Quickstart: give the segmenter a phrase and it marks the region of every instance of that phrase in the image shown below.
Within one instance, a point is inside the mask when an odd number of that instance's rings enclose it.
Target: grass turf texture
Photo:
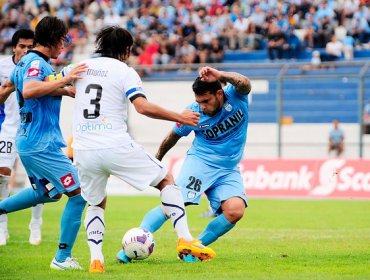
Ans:
[[[62,272],[50,270],[49,265],[57,248],[59,232],[59,221],[66,199],[58,203],[47,204],[44,211],[43,240],[41,246],[33,246],[28,243],[30,210],[9,214],[9,227],[10,237],[7,246],[0,247],[0,279],[171,279],[326,279],[370,279],[370,201],[280,200],[262,200],[250,199],[250,205],[244,217],[233,230],[221,238],[211,246],[218,254],[216,258],[209,262],[183,263],[176,259],[176,234],[168,221],[154,236],[156,241],[154,252],[148,259],[125,265],[119,264],[115,261],[115,255],[120,248],[122,236],[126,230],[138,226],[144,213],[158,204],[159,199],[155,197],[109,197],[105,219],[106,227],[104,247],[106,271],[103,275],[88,274],[90,255],[83,226],[81,227],[73,253],[85,271],[66,271]],[[204,199],[200,207],[187,207],[190,229],[196,237],[211,219],[198,217],[208,207]]]

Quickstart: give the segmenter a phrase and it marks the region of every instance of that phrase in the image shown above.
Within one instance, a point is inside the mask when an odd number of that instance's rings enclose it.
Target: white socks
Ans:
[[[104,257],[102,251],[103,239],[105,231],[104,215],[104,211],[101,207],[95,206],[89,206],[87,209],[84,221],[85,228],[86,230],[91,257],[91,262],[94,260],[99,260],[104,264]]]
[[[43,223],[42,216],[44,206],[43,204],[39,204],[33,207],[32,208],[32,217],[30,223],[30,227],[35,226],[41,227],[42,223]]]
[[[4,199],[8,198],[10,192],[9,189],[8,185],[10,180],[10,176],[0,175],[0,201]],[[4,232],[7,236],[8,228],[8,219],[7,214],[4,214],[0,215],[0,230]]]
[[[10,180],[10,176],[0,175],[0,200],[2,200],[8,197],[10,192],[9,189],[8,185]]]
[[[188,225],[186,213],[181,191],[179,187],[175,185],[167,185],[161,192],[161,199],[165,214],[169,217],[176,231],[179,238],[183,238],[186,240],[194,240],[189,230]]]

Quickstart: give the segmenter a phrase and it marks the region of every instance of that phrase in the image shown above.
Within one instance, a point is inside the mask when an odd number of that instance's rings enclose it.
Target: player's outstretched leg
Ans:
[[[42,214],[44,205],[43,204],[39,204],[33,207],[32,208],[32,217],[29,226],[30,232],[29,243],[32,245],[39,245],[41,242],[42,238],[41,231],[41,227],[43,222],[42,218]]]
[[[152,233],[156,232],[167,220],[168,219],[159,205],[158,207],[154,208],[147,213],[144,217],[139,227],[147,230],[151,232]],[[131,259],[127,257],[123,249],[122,249],[117,253],[116,257],[117,261],[121,263],[127,263],[131,262]]]
[[[84,221],[84,225],[85,227],[88,240],[88,243],[90,250],[91,261],[90,265],[89,272],[94,273],[100,273],[104,272],[104,257],[102,251],[103,239],[105,231],[104,214],[104,209],[98,206],[89,206],[87,209]]]
[[[183,200],[181,191],[179,187],[175,185],[168,185],[161,190],[161,198],[163,207],[166,214],[170,219],[176,231],[179,238],[177,245],[177,251],[182,254],[190,254],[202,260],[209,260],[215,257],[216,253],[212,249],[202,245],[200,241],[194,239],[190,233],[188,226],[186,213]]]
[[[82,269],[76,260],[72,257],[71,250],[73,246],[77,236],[81,223],[82,213],[86,204],[86,202],[79,193],[78,195],[69,198],[64,210],[61,220],[61,224],[59,248],[55,256],[50,265],[50,268],[54,269],[63,270],[78,269]]]

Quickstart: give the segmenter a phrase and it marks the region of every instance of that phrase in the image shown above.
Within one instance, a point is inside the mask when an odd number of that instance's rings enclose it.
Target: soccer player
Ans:
[[[202,192],[205,192],[212,208],[217,217],[212,220],[198,237],[203,245],[208,246],[234,227],[243,216],[247,203],[241,174],[237,165],[242,157],[247,135],[248,121],[248,95],[251,89],[251,85],[248,78],[238,73],[220,71],[210,67],[202,67],[192,87],[195,94],[195,102],[186,108],[196,112],[200,112],[199,124],[195,127],[177,123],[171,132],[162,142],[156,155],[157,159],[161,160],[164,156],[177,142],[181,137],[186,136],[193,131],[195,135],[192,145],[188,152],[176,182],[181,187],[185,205],[199,204]],[[169,217],[159,205],[146,214],[140,226],[152,232],[157,231]],[[190,255],[179,254],[180,258],[187,262],[193,262],[198,260]],[[117,255],[117,259],[123,262],[127,262],[127,257],[122,249]],[[226,86],[222,87],[220,80],[227,82]]]
[[[16,158],[15,137],[17,129],[19,125],[19,115],[16,94],[11,94],[4,104],[0,105],[0,200],[9,197],[9,181]],[[15,67],[15,66],[26,53],[28,50],[32,49],[33,45],[34,31],[27,29],[20,29],[14,33],[12,39],[13,55],[0,60],[0,79],[3,84],[9,77]],[[32,217],[29,225],[30,233],[29,242],[33,245],[39,245],[41,242],[41,232],[43,203],[32,207]],[[6,245],[7,239],[9,238],[8,229],[8,219],[6,214],[0,216],[0,245]]]
[[[96,57],[84,61],[88,66],[87,72],[75,83],[77,92],[74,112],[73,137],[74,161],[78,170],[81,183],[82,195],[89,205],[87,209],[84,222],[91,254],[90,272],[104,272],[104,257],[102,251],[103,239],[105,232],[104,212],[106,205],[106,184],[110,175],[114,175],[140,190],[144,190],[148,186],[153,186],[160,190],[163,209],[170,218],[179,237],[177,247],[178,252],[191,251],[194,255],[207,259],[213,258],[215,254],[213,250],[202,245],[199,241],[194,239],[189,231],[187,221],[184,204],[180,190],[161,162],[145,152],[142,147],[135,142],[127,131],[128,103],[132,103],[138,113],[153,118],[174,121],[190,127],[196,126],[199,119],[199,113],[188,110],[180,114],[165,109],[148,101],[145,96],[140,77],[134,69],[128,66],[125,62],[129,57],[133,41],[132,35],[123,28],[111,26],[101,30],[96,39]]]
[[[76,170],[61,148],[65,146],[59,124],[59,118],[62,95],[75,96],[75,89],[71,87],[62,87],[78,78],[81,73],[87,69],[84,65],[77,66],[66,76],[56,81],[43,81],[47,76],[54,73],[50,63],[50,58],[57,58],[64,46],[64,42],[67,37],[67,29],[63,21],[55,17],[46,16],[36,26],[34,39],[35,47],[24,56],[17,65],[11,75],[10,80],[16,90],[20,113],[20,125],[16,137],[16,144],[19,155],[33,188],[27,188],[0,202],[0,216],[12,212],[27,208],[39,204],[59,201],[63,194],[68,195],[68,201],[62,213],[59,246],[56,254],[49,267],[55,269],[63,270],[70,269],[82,269],[77,261],[73,258],[71,253],[81,222],[82,213],[86,203],[80,193],[80,185]],[[10,86],[8,82],[6,88],[0,92],[0,100],[4,100],[9,94]]]

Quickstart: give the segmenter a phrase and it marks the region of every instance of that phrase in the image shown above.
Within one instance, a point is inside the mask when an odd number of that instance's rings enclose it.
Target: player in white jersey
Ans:
[[[16,153],[15,138],[17,130],[19,126],[19,112],[16,96],[16,94],[11,94],[5,102],[6,103],[0,105],[0,200],[9,197],[9,182],[12,170],[14,166],[16,158]],[[33,41],[34,33],[32,30],[24,29],[20,29],[14,33],[12,39],[13,55],[0,60],[0,82],[3,84],[9,77],[16,65],[27,51],[33,47]],[[38,245],[41,241],[41,231],[43,203],[32,207],[32,217],[29,225],[30,233],[29,242],[33,245]],[[8,230],[8,219],[6,214],[0,216],[0,245],[6,245],[7,239],[9,237]]]
[[[73,137],[74,160],[79,173],[83,198],[89,203],[84,222],[86,229],[91,256],[90,272],[104,272],[104,257],[102,251],[103,237],[105,232],[104,211],[106,204],[106,184],[110,175],[114,175],[140,190],[153,186],[161,190],[161,199],[164,210],[171,220],[179,238],[177,248],[179,252],[185,251],[205,259],[212,259],[215,255],[213,250],[200,244],[189,232],[183,199],[180,190],[175,184],[173,178],[167,172],[162,163],[147,153],[132,139],[127,130],[127,112],[129,100],[138,112],[149,117],[177,122],[191,126],[196,126],[200,114],[187,110],[180,114],[170,111],[151,103],[146,99],[141,80],[137,72],[125,63],[129,56],[133,41],[132,35],[125,29],[118,27],[106,27],[98,33],[96,40],[97,48],[95,52],[98,56],[84,61],[88,66],[88,70],[76,84],[76,98],[74,114]]]

